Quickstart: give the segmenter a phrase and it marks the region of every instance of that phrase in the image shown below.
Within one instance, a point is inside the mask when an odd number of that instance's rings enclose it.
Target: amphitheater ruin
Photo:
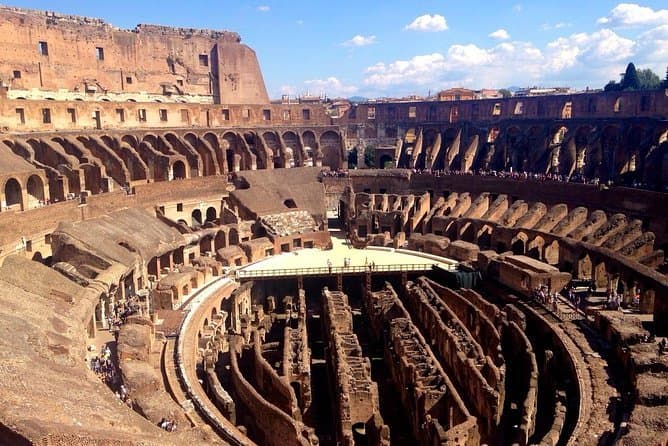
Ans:
[[[429,445],[667,445],[668,436],[668,269],[664,255],[668,242],[668,91],[607,92],[481,100],[369,102],[345,107],[317,101],[270,102],[255,53],[233,32],[146,26],[124,31],[97,19],[0,6],[0,440],[1,445]],[[375,169],[363,169],[364,146],[375,146]]]

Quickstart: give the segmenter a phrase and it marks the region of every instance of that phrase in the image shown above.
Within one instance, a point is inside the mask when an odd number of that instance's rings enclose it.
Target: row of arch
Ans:
[[[0,206],[0,211],[8,209],[12,209],[25,210],[34,208],[39,206],[45,204],[47,200],[47,196],[43,179],[37,173],[29,176],[23,181],[15,177],[7,177],[2,188],[2,206]]]
[[[605,180],[628,176],[646,183],[655,183],[661,179],[656,166],[668,165],[668,127],[608,122],[598,124],[553,122],[546,124],[521,127],[515,124],[467,130],[463,127],[451,126],[444,129],[433,127],[408,129],[397,162],[397,167],[423,169],[468,171],[475,170],[521,171],[545,174],[561,174],[569,177],[575,174],[580,174],[590,178],[596,177]]]
[[[227,131],[219,135],[213,132],[206,132],[200,135],[194,132],[187,132],[181,135],[176,132],[108,135],[73,135],[45,137],[18,137],[2,140],[16,154],[47,173],[49,193],[53,199],[63,200],[69,194],[78,194],[85,190],[93,194],[105,192],[117,186],[128,186],[138,181],[166,181],[203,176],[220,175],[243,170],[282,168],[325,165],[335,168],[340,168],[344,152],[341,134],[333,130],[326,130],[318,137],[314,131],[248,131]]]

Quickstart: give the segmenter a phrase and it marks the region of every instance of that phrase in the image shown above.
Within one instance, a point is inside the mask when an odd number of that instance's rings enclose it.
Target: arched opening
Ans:
[[[297,206],[294,200],[290,198],[285,200],[284,201],[284,205],[288,208],[292,209],[296,209],[297,207]]]
[[[229,244],[230,246],[239,245],[239,234],[237,229],[235,228],[231,228],[229,234]]]
[[[348,167],[349,169],[353,169],[357,168],[358,162],[358,151],[357,147],[356,147],[349,151],[348,156]]]
[[[615,99],[613,110],[616,113],[622,111],[622,99],[619,97]]]
[[[215,208],[213,207],[209,207],[206,211],[206,221],[209,222],[209,221],[213,222],[216,220],[217,216],[217,212]]]
[[[552,242],[552,243],[545,247],[544,254],[544,261],[551,265],[557,265],[559,262],[559,244],[557,240]]]
[[[325,131],[320,138],[320,146],[322,150],[323,158],[323,165],[328,166],[333,169],[338,169],[342,167],[341,165],[343,160],[342,151],[342,143],[340,135],[333,131]]]
[[[486,224],[478,233],[477,239],[477,243],[481,249],[491,249],[491,242],[492,228]]]
[[[214,241],[214,246],[216,251],[220,249],[224,248],[227,246],[226,239],[226,235],[224,231],[219,231],[216,235]]]
[[[459,238],[467,242],[473,243],[475,234],[474,228],[471,222],[467,222],[463,224],[459,231],[460,235],[460,237]]]
[[[185,179],[186,177],[186,167],[183,161],[176,161],[173,165],[172,172],[173,170],[173,179]]]
[[[44,203],[45,199],[44,190],[44,184],[41,178],[37,175],[33,175],[29,177],[27,182],[26,187],[28,195],[28,207],[31,208],[36,207]]]
[[[202,212],[198,209],[196,209],[192,211],[191,215],[192,219],[192,223],[191,226],[200,226],[202,223]]]
[[[540,260],[542,259],[542,253],[545,241],[542,237],[538,236],[528,244],[527,249],[526,255],[535,259]]]
[[[386,154],[383,154],[380,158],[379,163],[379,167],[382,169],[389,169],[394,167],[392,157]]]
[[[15,178],[10,178],[5,184],[5,204],[7,208],[18,205],[21,208],[22,198],[22,189],[20,184]]]
[[[511,247],[513,254],[518,255],[524,255],[525,253],[525,243],[522,239],[518,239],[513,242]]]

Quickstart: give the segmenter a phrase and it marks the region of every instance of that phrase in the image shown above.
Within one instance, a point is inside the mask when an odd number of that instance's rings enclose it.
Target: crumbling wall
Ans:
[[[399,392],[400,400],[409,413],[409,422],[416,439],[423,445],[479,445],[480,437],[475,418],[471,416],[465,404],[417,328],[411,321],[408,313],[390,284],[386,284],[383,290],[375,292],[368,291],[365,297],[365,302],[374,336],[385,343],[385,360],[394,383]]]
[[[487,435],[494,436],[502,411],[502,392],[501,375],[498,368],[491,360],[487,361],[482,349],[471,334],[453,312],[423,279],[418,279],[418,283],[409,282],[406,286],[405,302],[409,311],[424,334],[430,338],[441,363],[460,388],[465,390],[476,414],[482,417],[487,421],[486,425],[480,427]]]
[[[280,409],[263,398],[244,377],[239,368],[237,353],[232,351],[230,355],[230,365],[231,381],[237,406],[241,405],[244,411],[239,421],[249,429],[258,444],[270,446],[311,446],[310,442],[303,435],[303,426]]]
[[[322,292],[323,300],[324,330],[327,341],[327,353],[330,358],[330,372],[334,382],[335,405],[338,411],[338,439],[342,444],[352,446],[354,443],[352,427],[359,423],[367,424],[380,412],[379,405],[379,398],[377,385],[371,378],[371,366],[368,358],[364,357],[357,336],[353,333],[352,316],[352,310],[344,293],[330,291],[326,288]]]
[[[503,334],[504,356],[510,365],[508,377],[509,385],[513,387],[512,398],[517,401],[518,409],[520,413],[518,417],[519,425],[512,433],[513,437],[511,441],[523,446],[527,445],[529,437],[534,434],[537,408],[538,370],[535,354],[527,337],[521,328],[514,322],[510,322],[504,327]],[[511,396],[510,389],[506,395]]]

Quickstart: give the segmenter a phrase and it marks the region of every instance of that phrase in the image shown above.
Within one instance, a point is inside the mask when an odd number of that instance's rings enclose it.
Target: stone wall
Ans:
[[[480,436],[475,418],[471,416],[465,404],[453,384],[445,373],[419,330],[410,320],[410,316],[391,286],[387,283],[384,289],[376,292],[368,291],[365,297],[365,304],[374,336],[385,343],[385,359],[393,381],[399,392],[400,400],[410,415],[409,423],[416,439],[423,445],[463,445],[472,446],[480,444]]]
[[[327,341],[326,351],[331,362],[330,371],[336,401],[333,405],[338,412],[337,416],[338,424],[338,441],[347,446],[355,444],[353,437],[353,426],[361,423],[365,425],[373,420],[374,415],[379,414],[379,398],[377,385],[371,378],[371,367],[369,359],[363,355],[358,339],[353,330],[352,310],[344,293],[329,290],[325,288],[322,293],[323,299],[324,330]],[[375,446],[381,445],[377,442]]]
[[[509,365],[507,379],[512,391],[508,389],[508,397],[515,401],[518,407],[517,428],[513,430],[511,441],[523,446],[529,445],[529,439],[534,432],[538,400],[537,401],[538,383],[538,369],[535,356],[531,345],[525,333],[515,322],[509,322],[503,329],[504,356]]]
[[[447,305],[424,279],[420,278],[416,283],[408,282],[404,299],[407,307],[421,331],[432,340],[435,353],[443,367],[452,378],[458,389],[468,396],[467,400],[478,419],[478,424],[484,437],[494,437],[503,409],[503,378],[497,366],[485,354],[477,341]]]
[[[244,377],[239,368],[237,353],[232,352],[230,356],[231,367],[230,371],[233,390],[237,407],[242,406],[246,416],[240,416],[239,422],[247,426],[253,437],[257,439],[257,443],[269,446],[311,446],[310,442],[304,437],[300,427],[296,421],[280,409],[270,403],[262,397]]]
[[[29,98],[31,89],[46,91],[71,100],[93,96],[99,99],[131,98],[138,100],[151,94],[159,96],[185,98],[193,95],[200,101],[237,104],[268,103],[268,98],[255,53],[245,45],[241,45],[239,35],[233,32],[176,28],[140,24],[132,30],[121,30],[98,19],[60,15],[56,13],[3,7],[0,11],[2,25],[0,29],[0,53],[4,54],[0,66],[0,75],[14,96]]]

